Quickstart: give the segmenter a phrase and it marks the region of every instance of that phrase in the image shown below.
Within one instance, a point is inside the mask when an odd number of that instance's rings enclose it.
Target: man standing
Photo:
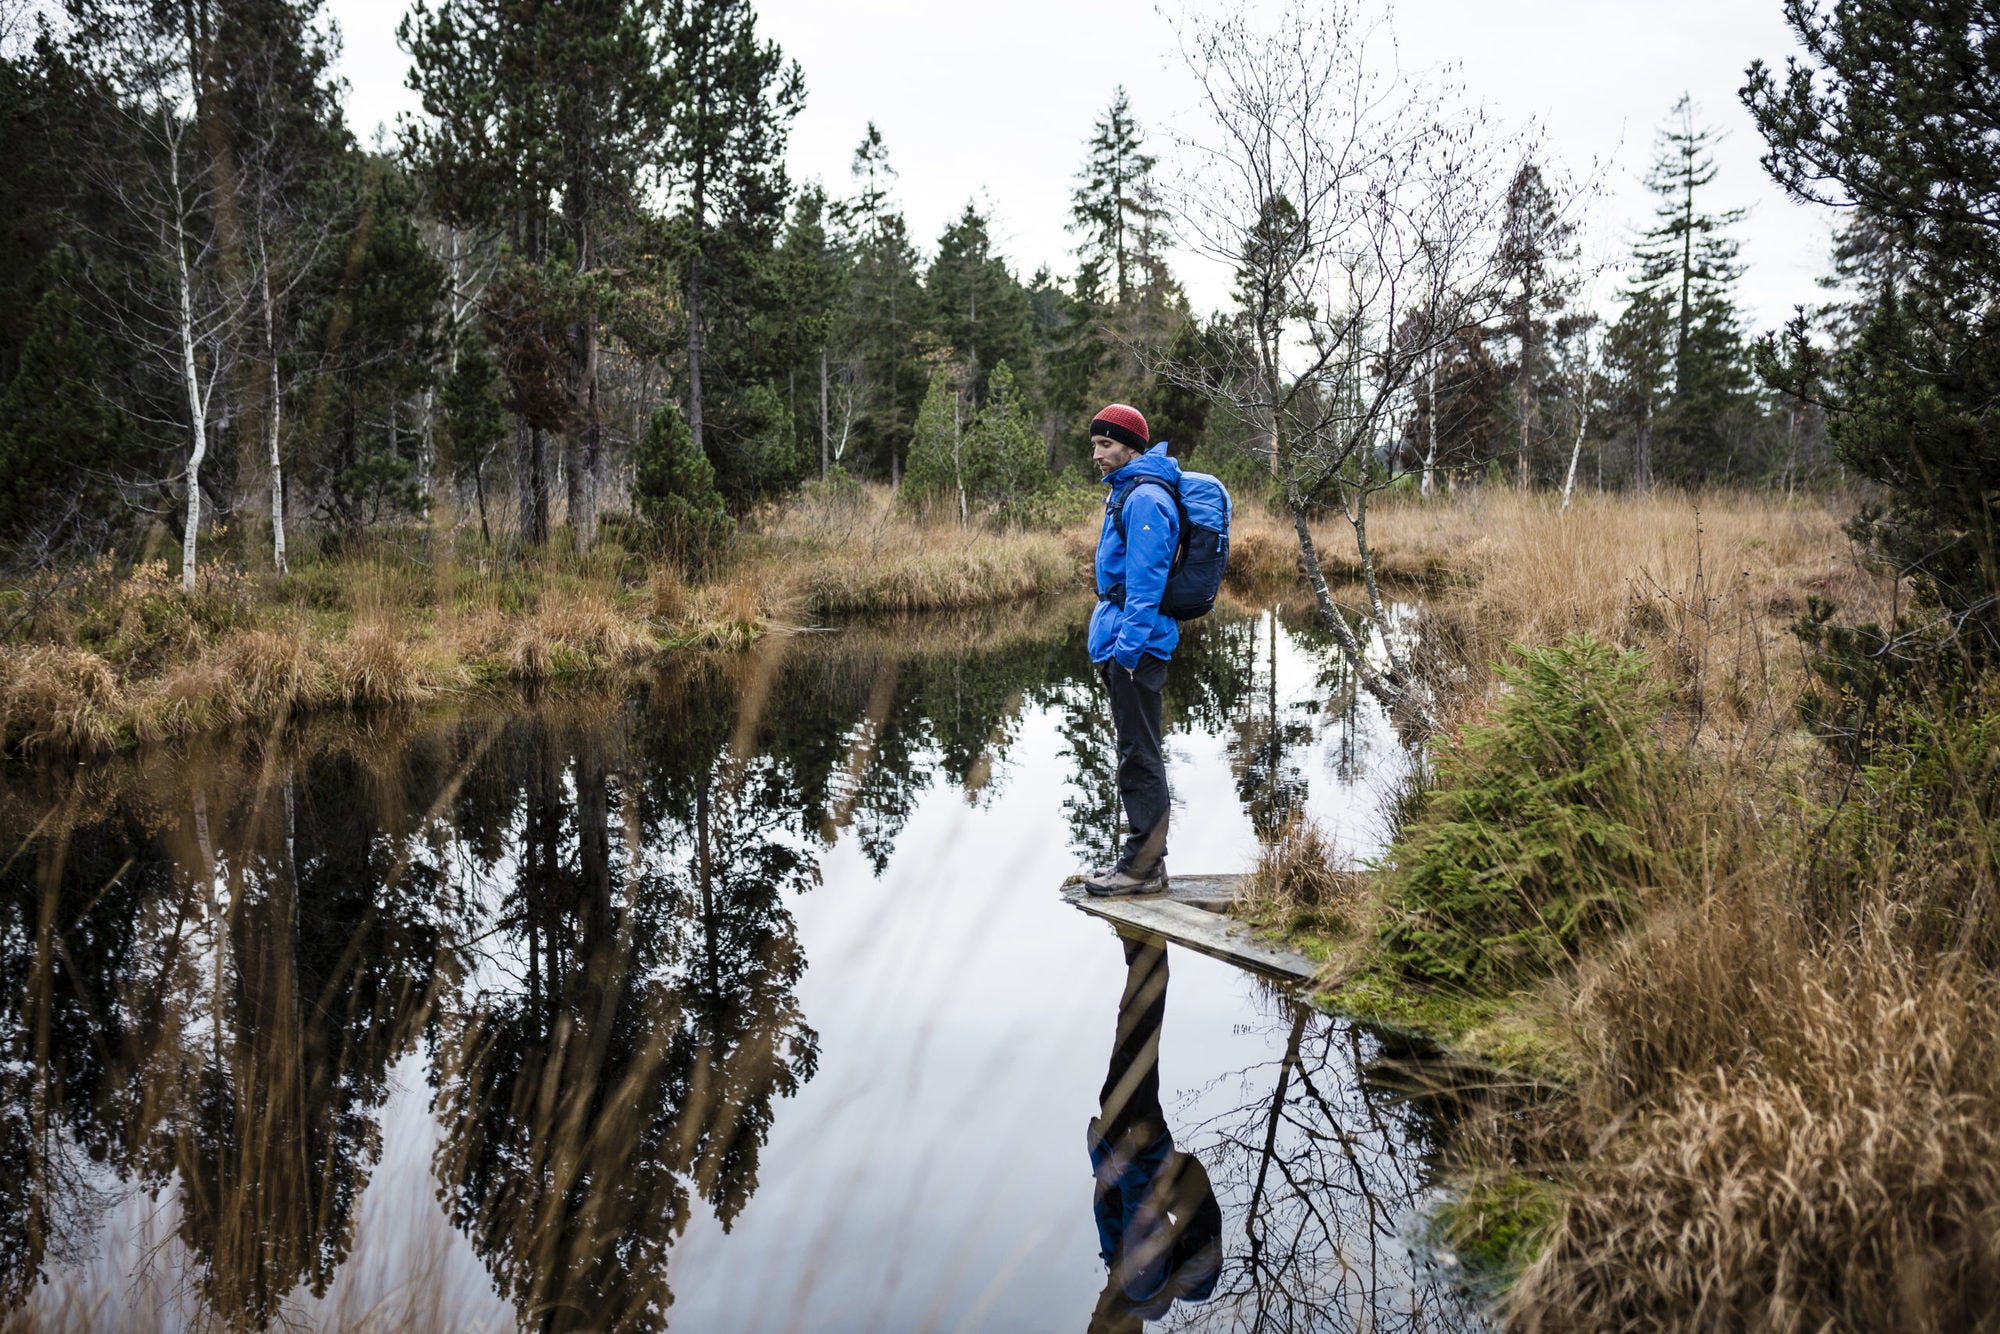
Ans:
[[[1180,537],[1178,494],[1180,468],[1163,443],[1151,447],[1145,418],[1131,406],[1113,403],[1096,415],[1090,426],[1094,462],[1110,489],[1095,560],[1098,601],[1089,628],[1088,651],[1108,689],[1117,738],[1119,790],[1129,831],[1116,865],[1085,880],[1085,890],[1098,896],[1163,892],[1168,885],[1165,863],[1169,797],[1162,746],[1162,692],[1168,660],[1179,641],[1179,624],[1159,609]]]

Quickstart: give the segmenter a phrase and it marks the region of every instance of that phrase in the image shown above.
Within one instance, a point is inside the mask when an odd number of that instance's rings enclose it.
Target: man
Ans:
[[[1180,536],[1177,494],[1181,470],[1164,443],[1151,447],[1145,418],[1129,405],[1109,404],[1089,425],[1094,462],[1110,489],[1095,560],[1098,601],[1089,627],[1088,651],[1109,691],[1119,759],[1118,784],[1129,832],[1115,865],[1085,880],[1086,891],[1100,896],[1162,892],[1168,885],[1165,863],[1169,797],[1162,746],[1162,692],[1168,660],[1179,641],[1178,623],[1159,609]]]

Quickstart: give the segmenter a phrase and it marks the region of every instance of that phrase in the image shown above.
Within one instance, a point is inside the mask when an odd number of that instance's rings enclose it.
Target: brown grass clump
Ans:
[[[0,653],[0,736],[28,751],[50,749],[86,752],[107,749],[115,743],[121,700],[117,681],[108,664],[96,654],[56,645],[41,645]]]
[[[929,525],[881,535],[879,540],[848,552],[832,552],[793,566],[783,585],[808,614],[909,612],[958,608],[1037,597],[1088,584],[1088,565],[1079,563],[1069,543],[1054,533],[1019,531],[996,533]]]
[[[430,679],[418,648],[392,628],[379,624],[360,625],[335,648],[332,665],[340,698],[350,707],[377,705],[402,706],[420,704],[433,697],[444,682]]]
[[[1300,554],[1295,533],[1281,528],[1267,517],[1241,510],[1232,527],[1226,581],[1231,588],[1246,591],[1293,585],[1303,585]]]
[[[1362,874],[1345,868],[1330,836],[1308,816],[1295,814],[1263,849],[1256,870],[1245,881],[1231,910],[1286,931],[1342,935],[1355,929],[1364,895]]]
[[[690,608],[690,592],[685,578],[675,566],[662,562],[650,567],[648,585],[652,616],[659,620],[678,621],[686,616]]]
[[[1878,924],[1822,953],[1745,938],[1749,922],[1726,910],[1685,931],[1673,945],[1637,952],[1626,964],[1687,969],[1696,950],[1749,945],[1736,1033],[1668,1042],[1703,1064],[1657,1071],[1661,1097],[1631,1106],[1632,1128],[1582,1163],[1554,1238],[1511,1295],[1511,1324],[1526,1330],[1671,1329],[1992,1329],[2000,1306],[2000,1036],[1992,1022],[2000,991],[1990,974],[1949,964],[1927,965]],[[1639,1007],[1693,1020],[1685,1005],[1650,995],[1636,973],[1616,982],[1628,1025]],[[1661,1033],[1672,1025],[1656,1018],[1639,1027]]]

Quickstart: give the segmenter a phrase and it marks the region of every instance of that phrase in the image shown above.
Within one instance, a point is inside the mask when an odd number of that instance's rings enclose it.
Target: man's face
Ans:
[[[1107,475],[1139,456],[1138,451],[1115,439],[1102,435],[1093,435],[1091,439],[1094,462],[1101,476]]]

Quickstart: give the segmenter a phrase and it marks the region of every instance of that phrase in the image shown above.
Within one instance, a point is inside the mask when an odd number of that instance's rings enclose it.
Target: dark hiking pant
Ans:
[[[1118,787],[1129,829],[1119,857],[1119,865],[1146,874],[1165,854],[1168,828],[1169,796],[1162,744],[1162,693],[1167,665],[1163,658],[1145,654],[1134,671],[1129,673],[1112,659],[1099,666],[1109,693],[1118,751]]]

